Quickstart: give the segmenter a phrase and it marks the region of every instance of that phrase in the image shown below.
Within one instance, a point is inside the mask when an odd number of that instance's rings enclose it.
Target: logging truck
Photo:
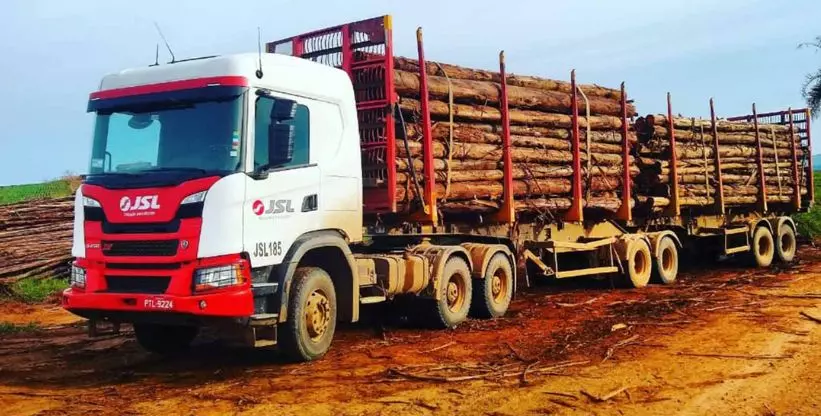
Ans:
[[[508,75],[502,54],[498,73],[427,63],[420,29],[416,60],[395,58],[389,15],[320,30],[266,44],[266,52],[192,59],[105,75],[98,90],[90,94],[88,109],[95,117],[89,172],[76,194],[71,285],[62,295],[62,307],[89,320],[90,335],[129,322],[140,345],[156,353],[175,353],[187,347],[203,327],[218,327],[255,346],[276,345],[293,360],[317,360],[330,348],[337,322],[358,322],[361,305],[408,299],[413,317],[440,328],[454,328],[470,317],[488,319],[504,316],[516,289],[529,286],[534,279],[609,276],[631,287],[675,282],[681,253],[694,251],[725,255],[744,253],[760,267],[792,259],[796,251],[795,226],[789,215],[807,209],[813,201],[809,111],[791,110],[702,123],[713,130],[710,159],[720,164],[708,172],[701,202],[690,204],[680,175],[673,112],[648,123],[654,132],[665,128],[669,157],[654,152],[657,175],[668,179],[646,192],[635,185],[642,132],[633,127],[634,110],[623,89],[576,85],[574,73],[567,82]],[[757,194],[738,203],[723,194],[719,131],[723,123],[755,123],[754,139]],[[764,167],[761,144],[766,126],[783,133],[788,156],[774,162],[779,176],[779,198],[767,197],[771,169]],[[782,175],[792,186],[780,187]]]

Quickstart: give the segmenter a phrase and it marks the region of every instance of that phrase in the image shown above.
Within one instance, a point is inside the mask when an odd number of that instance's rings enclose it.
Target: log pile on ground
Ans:
[[[492,212],[498,209],[503,195],[503,153],[500,102],[501,90],[499,73],[428,62],[426,66],[430,102],[436,191],[442,213]],[[570,207],[572,164],[571,133],[571,88],[570,83],[532,77],[509,75],[507,85],[516,209],[520,211],[564,210]],[[586,207],[611,211],[618,210],[622,178],[621,91],[594,85],[580,85],[586,99],[579,96],[579,106],[581,133],[582,174]],[[397,199],[401,211],[419,204],[419,192],[424,189],[422,168],[423,140],[418,61],[397,57],[395,64],[395,86],[403,119],[397,120],[396,164],[397,168]],[[632,116],[635,111],[630,105],[627,113]],[[638,168],[630,173],[638,175]]]
[[[33,277],[67,277],[69,268],[72,234],[73,230],[72,226],[74,197],[38,200],[8,205],[0,206],[0,259],[4,260],[0,266],[0,283],[7,284],[22,278]]]
[[[676,153],[680,203],[681,207],[712,205],[716,200],[718,181],[712,125],[710,121],[686,118],[673,118],[673,125],[676,142]],[[717,122],[718,140],[725,205],[749,205],[758,203],[760,177],[755,123],[722,121]],[[635,127],[639,140],[637,164],[641,172],[636,179],[639,194],[654,197],[654,205],[660,208],[670,203],[670,162],[671,156],[669,123],[666,117],[649,115],[636,120]],[[799,160],[798,168],[804,155],[797,135],[791,135],[788,126],[766,124],[758,126],[758,136],[761,144],[762,164],[768,203],[791,203],[794,194],[795,186],[793,174],[794,160]],[[802,195],[807,193],[806,174],[799,172],[799,188]]]

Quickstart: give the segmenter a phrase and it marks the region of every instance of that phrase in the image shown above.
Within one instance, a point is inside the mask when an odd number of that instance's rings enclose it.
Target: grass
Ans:
[[[68,287],[68,282],[64,280],[49,278],[41,279],[29,278],[20,280],[11,285],[11,290],[13,297],[17,298],[26,303],[38,303],[43,302],[55,294],[60,292]]]
[[[814,178],[816,202],[808,212],[794,215],[793,217],[796,223],[797,230],[800,235],[813,239],[821,238],[821,206],[819,206],[818,200],[821,199],[821,172],[814,172]]]
[[[17,324],[6,322],[0,322],[0,335],[5,335],[36,331],[42,328],[36,323],[32,322],[25,324]]]
[[[48,182],[36,184],[15,185],[0,187],[0,205],[4,205],[36,199],[51,198],[58,198],[71,196],[76,188],[76,180],[72,178],[67,178]]]

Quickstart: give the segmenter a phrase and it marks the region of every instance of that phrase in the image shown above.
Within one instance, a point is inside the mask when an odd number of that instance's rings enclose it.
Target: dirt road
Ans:
[[[454,331],[430,331],[403,327],[395,322],[368,322],[340,329],[332,350],[322,361],[303,364],[283,364],[274,351],[230,349],[204,339],[186,356],[174,359],[160,358],[141,351],[129,333],[89,340],[80,322],[55,307],[0,304],[0,319],[20,323],[39,321],[44,330],[0,337],[0,407],[5,415],[121,414],[378,415],[476,414],[491,415],[547,414],[666,414],[800,415],[821,414],[821,368],[821,324],[809,317],[821,318],[821,250],[805,248],[797,264],[784,269],[756,270],[725,264],[682,275],[677,285],[636,290],[609,290],[609,282],[573,281],[538,287],[517,298],[508,317],[494,321],[472,321]]]

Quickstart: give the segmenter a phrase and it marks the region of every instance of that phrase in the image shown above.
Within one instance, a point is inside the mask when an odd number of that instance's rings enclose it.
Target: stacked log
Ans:
[[[676,149],[670,149],[670,124],[665,116],[650,116],[636,119],[634,126],[639,138],[638,165],[640,171],[636,181],[638,192],[644,196],[661,197],[654,205],[661,206],[668,204],[671,193],[670,159],[674,150],[676,155],[680,206],[687,207],[711,205],[715,203],[718,190],[718,171],[716,167],[716,150],[712,122],[688,118],[674,118],[672,124],[676,142]],[[756,127],[754,123],[720,120],[716,124],[724,201],[729,206],[753,205],[760,202],[760,179],[763,174],[768,203],[790,203],[793,199],[796,185],[793,174],[796,161],[803,157],[798,136],[791,133],[788,126],[766,124]],[[802,195],[807,193],[806,180],[804,173],[799,171],[799,190]],[[758,166],[759,153],[757,141],[761,144],[761,173]]]
[[[426,66],[432,129],[435,187],[440,213],[476,212],[481,214],[499,209],[503,193],[504,173],[500,73],[429,62]],[[567,210],[571,204],[573,157],[571,139],[572,115],[572,92],[570,83],[533,77],[509,75],[507,81],[514,197],[517,211]],[[580,85],[586,101],[579,95],[579,116],[584,207],[615,211],[620,207],[619,193],[622,188],[623,167],[621,91],[594,85]],[[420,193],[424,188],[423,161],[423,131],[418,61],[396,57],[394,83],[402,116],[396,124],[396,198],[400,210],[409,210],[419,206]],[[630,105],[627,109],[629,116],[636,111]],[[635,167],[630,173],[634,176],[640,172]],[[627,139],[636,142],[635,133]]]
[[[69,198],[29,201],[10,205],[0,206],[0,258],[3,262],[0,266],[0,283],[7,284],[19,279],[29,277],[55,277],[66,278],[69,272],[69,265],[73,227],[74,197]]]

